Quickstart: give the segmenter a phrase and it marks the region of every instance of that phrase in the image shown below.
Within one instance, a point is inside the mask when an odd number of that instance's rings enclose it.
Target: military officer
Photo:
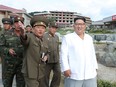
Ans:
[[[49,28],[48,31],[44,36],[47,40],[48,45],[48,49],[50,50],[49,56],[50,54],[50,56],[46,64],[46,76],[45,79],[46,77],[45,83],[46,81],[46,87],[55,87],[59,87],[60,85],[61,74],[59,60],[59,37],[55,34],[57,30],[58,26],[53,22],[49,24]],[[50,78],[50,74],[53,69],[53,76],[51,81],[50,86],[49,86]]]
[[[2,78],[4,87],[12,87],[13,79],[15,75],[16,77],[16,87],[25,87],[25,83],[23,75],[21,72],[22,65],[23,55],[23,47],[20,42],[20,27],[18,22],[21,21],[22,23],[24,22],[24,18],[17,16],[18,17],[14,17],[14,25],[13,23],[14,29],[13,28],[9,29],[6,30],[0,37],[1,41],[0,39],[0,49],[2,50],[1,54],[2,54]],[[8,23],[12,24],[10,22],[9,23],[7,19],[7,22],[5,18],[5,21],[3,18],[3,23]]]
[[[2,33],[0,37],[0,55],[2,59],[2,80],[4,83],[4,72],[7,72],[3,69],[8,66],[6,65],[5,64],[6,61],[3,61],[6,59],[3,59],[3,45],[4,41],[2,40],[5,39],[1,37],[5,37],[4,36],[7,31],[8,33],[12,26],[12,20],[9,18],[2,18],[3,27],[4,31],[3,29]]]
[[[32,29],[31,25],[28,25],[25,27],[26,33],[32,33]]]
[[[4,82],[5,78],[4,80],[5,76],[4,74],[6,71],[4,68],[8,66],[5,64],[6,60],[4,58],[6,57],[3,57],[4,55],[3,49],[6,47],[3,47],[5,41],[4,38],[5,40],[4,35],[5,37],[6,33],[10,31],[12,26],[12,20],[9,18],[2,18],[3,27],[4,31],[3,29],[1,36],[0,37],[0,55],[2,59],[2,78],[3,84],[4,86]]]
[[[12,28],[12,23],[13,23],[12,19],[8,18],[3,18],[2,21],[4,30],[8,30]]]
[[[3,28],[3,30],[0,24],[0,26],[1,30],[0,28],[0,35],[4,33],[2,32],[4,32],[11,29],[12,27],[12,23],[13,23],[11,19],[9,18],[2,18]]]
[[[45,73],[46,59],[47,61],[49,50],[48,52],[48,47],[44,38],[43,37],[45,31],[47,26],[46,18],[39,16],[41,17],[33,17],[30,22],[31,25],[33,29],[33,32],[31,33],[25,33],[25,29],[22,28],[21,30],[22,34],[21,36],[21,40],[25,48],[25,49],[24,53],[25,52],[22,71],[24,73],[24,77],[26,82],[27,87],[45,87],[44,84],[45,86],[44,75],[45,77]]]
[[[4,30],[2,32],[0,37],[3,36],[5,32],[8,32],[11,28],[12,27],[12,20],[10,18],[2,18],[3,28]],[[2,43],[2,40],[0,41],[0,45]],[[0,51],[1,53],[2,51]],[[1,49],[0,49],[1,50]]]

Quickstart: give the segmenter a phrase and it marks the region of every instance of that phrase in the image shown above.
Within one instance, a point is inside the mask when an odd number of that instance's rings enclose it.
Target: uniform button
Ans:
[[[40,64],[39,65],[40,67]]]

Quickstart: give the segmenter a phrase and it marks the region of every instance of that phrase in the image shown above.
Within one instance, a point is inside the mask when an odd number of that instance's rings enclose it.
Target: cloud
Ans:
[[[0,0],[0,3],[4,5],[19,9],[25,8],[28,11],[26,12],[41,11],[53,11],[51,10],[55,11],[53,10],[57,11],[55,10],[60,11],[68,11],[80,13],[85,16],[86,16],[90,17],[93,21],[96,20],[100,20],[104,18],[105,17],[114,15],[116,11],[115,12],[116,4],[116,0],[56,0],[58,1],[54,0],[19,0],[21,1],[13,0]]]
[[[100,20],[104,18],[104,17],[111,16],[113,14],[115,14],[116,2],[115,0],[85,0],[87,1],[83,0],[79,0],[81,1],[75,0],[70,0],[74,3],[76,3],[73,5],[78,7],[78,11],[84,15],[88,16],[92,18],[92,20]]]

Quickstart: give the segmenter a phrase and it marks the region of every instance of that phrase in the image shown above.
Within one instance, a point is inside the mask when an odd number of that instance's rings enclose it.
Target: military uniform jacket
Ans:
[[[23,44],[25,49],[24,54],[24,59],[23,63],[22,72],[30,78],[38,79],[42,78],[45,74],[45,68],[46,64],[45,63],[41,61],[41,57],[42,53],[46,53],[48,48],[44,39],[41,40],[38,38],[32,33],[29,33],[25,36],[27,36],[26,39],[25,39],[21,37],[22,44]]]
[[[12,30],[4,31],[2,35],[1,33],[0,40],[0,53],[3,59],[10,60],[8,61],[17,60],[16,58],[18,58],[20,60],[22,60],[23,56],[23,49],[24,51],[23,46],[20,41],[20,37],[19,37],[14,33],[14,29],[10,29]],[[16,55],[14,56],[11,56],[9,53],[9,49],[12,48],[13,48],[16,53]],[[14,58],[12,57],[16,57]]]
[[[46,34],[45,32],[44,38],[48,39],[47,40],[48,48],[50,52],[49,55],[50,56],[47,63],[58,63],[59,61],[59,39],[57,35],[52,36],[51,34],[47,32]]]

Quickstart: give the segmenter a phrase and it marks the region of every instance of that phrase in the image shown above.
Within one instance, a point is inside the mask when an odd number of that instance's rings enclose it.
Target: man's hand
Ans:
[[[71,76],[71,72],[70,69],[65,71],[64,72],[64,76],[69,77]]]
[[[48,56],[44,56],[44,57],[40,59],[44,62],[46,62],[48,58],[46,57]]]
[[[9,53],[11,56],[15,56],[16,54],[13,48],[11,48],[9,49]]]
[[[21,34],[21,36],[25,36],[25,29],[24,25],[21,21],[17,22],[19,23]]]

